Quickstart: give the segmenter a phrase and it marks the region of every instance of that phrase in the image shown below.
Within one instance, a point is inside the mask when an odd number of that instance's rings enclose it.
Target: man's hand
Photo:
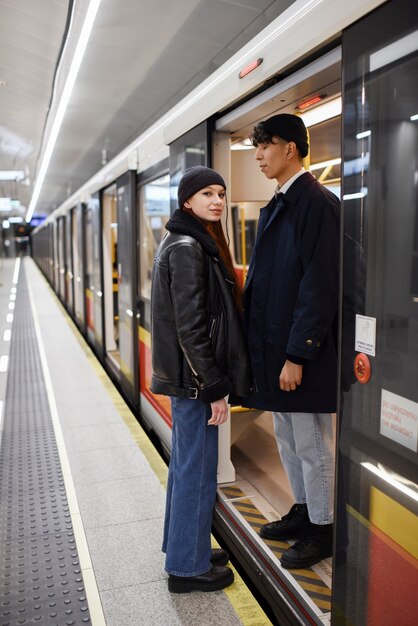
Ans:
[[[211,418],[207,423],[209,425],[213,425],[217,426],[227,421],[228,415],[228,407],[226,402],[223,398],[219,400],[211,403],[212,414]]]
[[[298,364],[293,363],[287,359],[281,371],[279,379],[279,386],[282,391],[292,391],[296,390],[297,386],[301,384],[302,378],[302,372],[303,366]]]

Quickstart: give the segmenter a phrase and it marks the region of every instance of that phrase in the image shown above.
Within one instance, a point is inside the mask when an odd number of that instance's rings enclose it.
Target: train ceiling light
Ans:
[[[306,127],[312,126],[341,115],[342,109],[342,100],[340,95],[339,97],[329,100],[305,112],[300,115]]]
[[[0,181],[20,181],[24,180],[26,175],[24,170],[1,170],[0,173]]]

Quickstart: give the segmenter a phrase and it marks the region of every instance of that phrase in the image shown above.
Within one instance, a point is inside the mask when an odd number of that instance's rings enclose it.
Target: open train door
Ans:
[[[343,214],[344,236],[341,351],[341,382],[336,553],[334,565],[332,624],[407,626],[416,621],[416,591],[418,587],[418,496],[417,475],[418,411],[418,165],[418,6],[414,0],[398,0],[386,3],[343,33],[343,156]]]

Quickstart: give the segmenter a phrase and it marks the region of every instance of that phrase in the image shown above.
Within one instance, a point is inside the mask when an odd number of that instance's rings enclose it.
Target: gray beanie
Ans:
[[[178,199],[179,209],[183,208],[184,203],[196,193],[207,186],[214,184],[221,185],[226,191],[226,186],[224,180],[217,172],[210,168],[199,165],[188,168],[185,172],[179,183],[178,190]]]

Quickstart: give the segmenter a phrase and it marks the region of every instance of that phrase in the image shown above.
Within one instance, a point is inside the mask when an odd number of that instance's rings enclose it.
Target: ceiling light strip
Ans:
[[[72,92],[88,42],[101,0],[90,0],[88,8],[71,65],[67,78],[56,113],[38,174],[26,217],[26,221],[30,222],[39,197],[49,164],[62,123]]]

